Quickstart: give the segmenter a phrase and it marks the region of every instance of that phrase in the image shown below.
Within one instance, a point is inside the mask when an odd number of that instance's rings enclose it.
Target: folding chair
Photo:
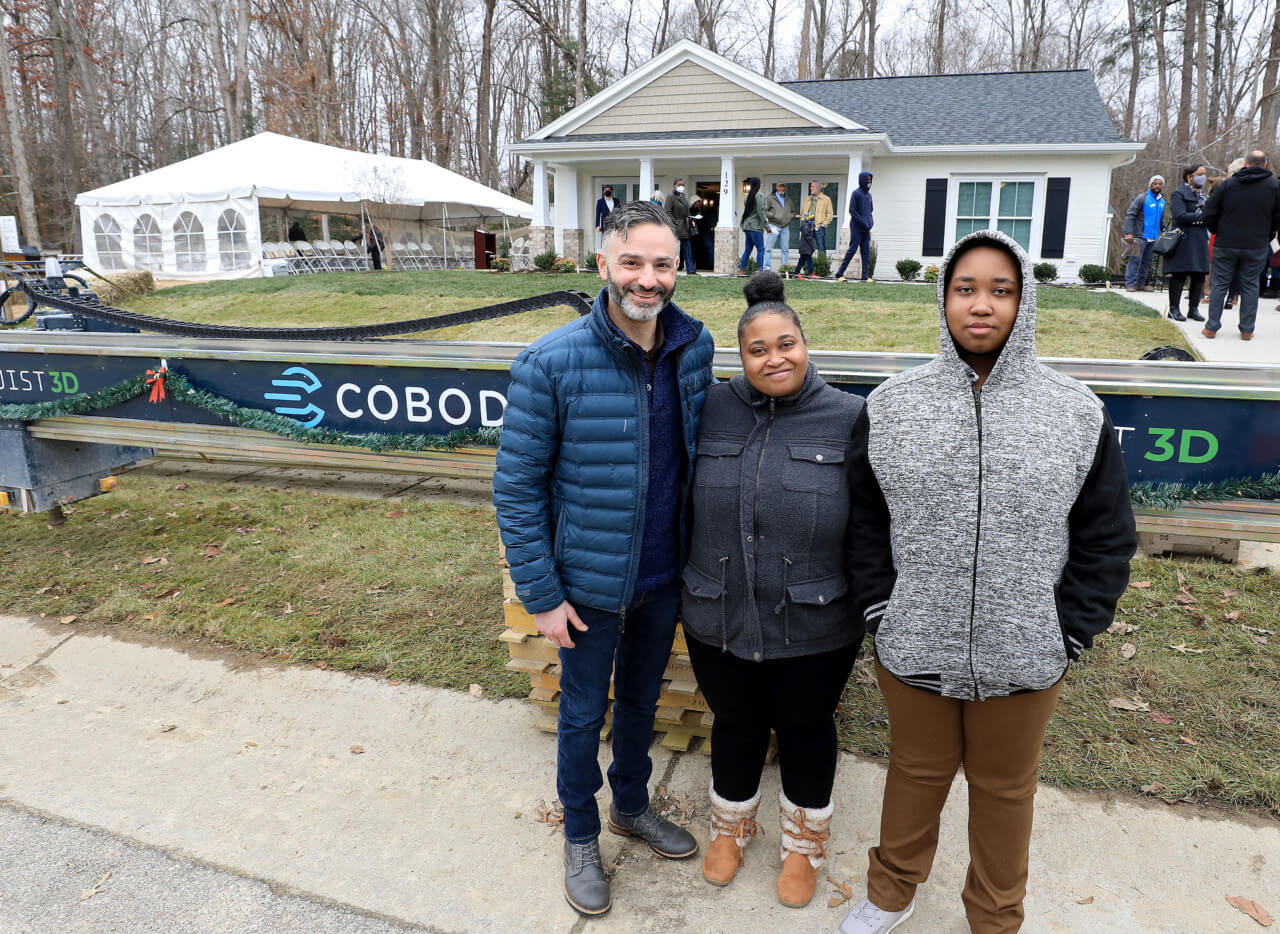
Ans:
[[[321,271],[321,266],[315,250],[309,242],[302,240],[292,242],[297,256],[297,263],[298,271],[304,273],[312,273]]]
[[[352,265],[352,269],[359,271],[365,271],[368,267],[368,257],[355,242],[349,239],[341,243]]]

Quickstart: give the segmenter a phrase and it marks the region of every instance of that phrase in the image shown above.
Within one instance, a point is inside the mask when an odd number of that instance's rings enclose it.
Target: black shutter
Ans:
[[[924,214],[922,255],[927,257],[940,256],[944,253],[948,180],[944,178],[926,179],[926,190]]]
[[[1042,258],[1064,258],[1065,235],[1071,178],[1067,177],[1049,177],[1047,181],[1041,255]]]

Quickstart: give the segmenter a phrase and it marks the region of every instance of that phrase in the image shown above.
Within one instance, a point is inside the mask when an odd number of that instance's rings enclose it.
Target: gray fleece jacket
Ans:
[[[1016,321],[991,373],[978,391],[972,369],[960,359],[945,320],[945,268],[939,278],[940,353],[933,361],[894,376],[873,391],[854,435],[858,463],[851,520],[856,591],[883,666],[903,682],[950,697],[976,699],[1050,687],[1061,678],[1069,662],[1112,622],[1115,606],[1126,585],[1136,539],[1125,470],[1115,432],[1100,401],[1086,386],[1037,363],[1035,348],[1036,293],[1032,264],[1018,245],[1001,233],[983,230],[964,239],[987,238],[1009,245],[1022,262],[1022,293]]]

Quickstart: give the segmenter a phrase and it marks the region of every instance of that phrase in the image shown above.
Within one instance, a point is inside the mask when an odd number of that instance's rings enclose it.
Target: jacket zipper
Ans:
[[[978,485],[977,518],[975,524],[975,536],[971,585],[971,602],[968,646],[969,664],[973,686],[973,700],[979,699],[978,681],[974,661],[973,638],[976,613],[976,590],[982,515],[983,475],[983,464],[982,451],[983,445],[980,389],[974,383],[973,390],[978,447],[977,453],[978,469]]]
[[[640,453],[635,490],[635,501],[638,505],[637,514],[637,530],[639,534],[633,540],[633,547],[627,577],[624,583],[620,614],[621,625],[625,628],[625,608],[631,602],[636,581],[645,524],[645,515],[647,507],[647,481],[649,470],[649,401],[644,372],[645,366],[643,359],[626,343],[624,352],[632,364],[633,375],[636,379],[640,400],[639,411]]]
[[[760,477],[764,454],[767,450],[775,415],[776,400],[770,397],[769,406],[769,418],[756,467],[752,506],[753,512],[751,543],[754,549],[758,544],[758,506]],[[758,619],[759,615],[758,603],[755,599],[755,577],[758,572],[757,562],[752,562],[753,573],[749,585],[748,596],[749,604],[757,607],[756,613]],[[782,597],[785,601],[785,592]],[[761,632],[761,644],[763,640]]]

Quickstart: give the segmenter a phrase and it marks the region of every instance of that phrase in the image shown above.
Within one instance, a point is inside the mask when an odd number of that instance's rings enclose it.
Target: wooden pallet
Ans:
[[[541,713],[536,727],[553,733],[556,729],[560,689],[559,682],[560,670],[558,648],[538,632],[533,616],[527,613],[517,597],[506,564],[501,560],[504,596],[503,611],[506,628],[497,638],[508,647],[509,658],[505,668],[527,674],[530,678],[529,701],[539,707]],[[672,652],[664,672],[655,721],[655,734],[661,734],[661,743],[665,748],[687,751],[695,747],[709,753],[713,718],[706,700],[697,686],[682,629],[677,626]],[[612,723],[612,704],[601,734],[602,741],[609,739]],[[612,684],[609,698],[613,699]]]

